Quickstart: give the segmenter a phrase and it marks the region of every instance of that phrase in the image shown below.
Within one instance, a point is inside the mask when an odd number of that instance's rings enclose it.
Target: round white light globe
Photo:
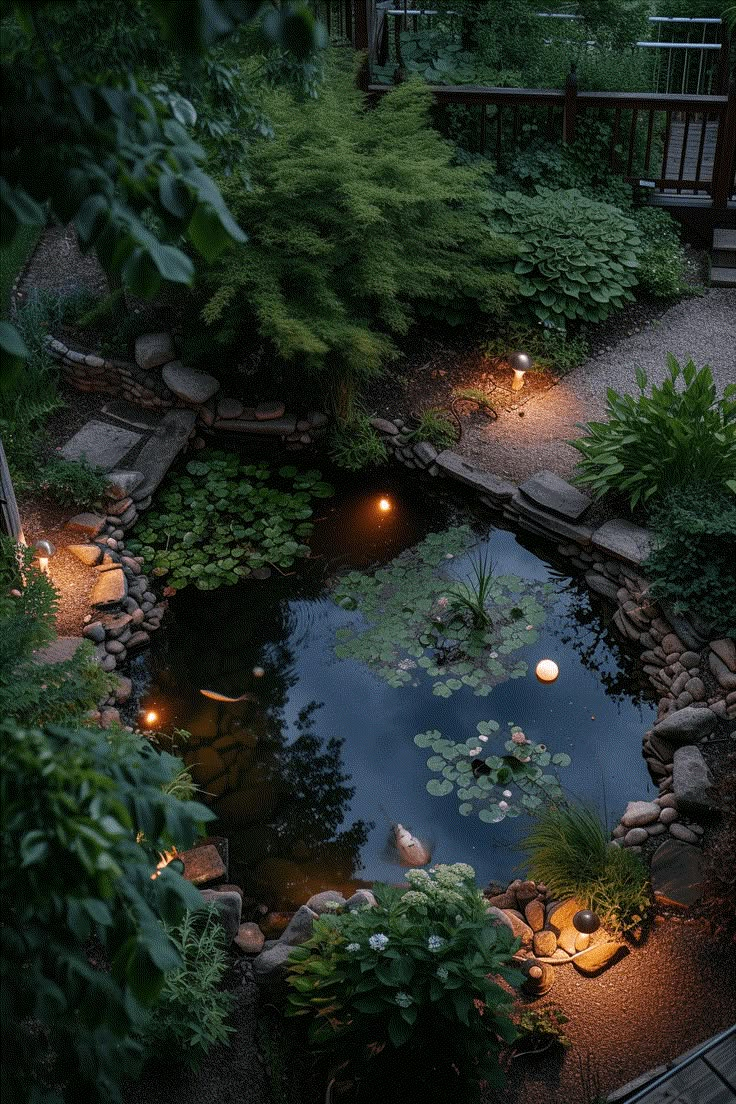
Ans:
[[[556,680],[559,674],[559,669],[557,664],[553,661],[549,659],[544,659],[539,661],[536,667],[535,672],[538,679],[543,682],[552,682]]]

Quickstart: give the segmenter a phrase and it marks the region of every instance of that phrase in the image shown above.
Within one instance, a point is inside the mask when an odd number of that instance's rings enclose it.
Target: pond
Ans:
[[[141,709],[157,711],[162,730],[185,729],[192,734],[181,750],[230,842],[230,878],[269,907],[292,907],[320,888],[348,888],[378,880],[400,883],[404,875],[389,841],[392,823],[400,822],[431,847],[433,862],[470,862],[482,883],[515,877],[524,857],[518,846],[530,823],[528,815],[492,824],[459,812],[457,795],[433,796],[427,789],[429,751],[415,744],[415,735],[434,729],[455,742],[477,737],[477,723],[494,719],[501,727],[495,739],[502,755],[509,722],[521,727],[528,739],[572,760],[556,773],[566,794],[593,804],[614,823],[627,801],[654,793],[641,752],[641,735],[653,722],[657,706],[637,671],[636,656],[610,627],[611,609],[547,557],[552,547],[524,540],[472,513],[463,496],[398,471],[350,479],[327,472],[338,493],[317,506],[311,558],[300,561],[291,573],[202,593],[190,586],[171,599],[167,627],[134,667]],[[467,685],[443,698],[433,691],[431,679],[412,678],[407,685],[392,686],[361,659],[336,657],[337,631],[356,622],[357,613],[336,603],[340,577],[386,563],[427,536],[460,524],[472,525],[474,549],[447,559],[451,576],[465,578],[479,551],[490,555],[495,573],[511,573],[533,584],[549,583],[546,618],[532,641],[513,655],[529,665],[525,675],[500,682],[481,698]],[[544,685],[533,673],[540,658],[551,658],[560,666],[558,680]],[[233,704],[204,698],[202,688],[234,698],[248,692],[254,699]]]

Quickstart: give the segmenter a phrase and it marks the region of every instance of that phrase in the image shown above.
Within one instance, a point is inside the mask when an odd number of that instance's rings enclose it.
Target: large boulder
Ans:
[[[327,890],[311,896],[305,905],[319,916],[325,913],[334,913],[338,908],[342,908],[346,904],[345,899],[342,894],[337,891],[331,890]]]
[[[255,980],[263,984],[274,985],[281,981],[285,975],[287,962],[292,949],[292,945],[279,941],[261,952],[253,961],[253,971]]]
[[[692,746],[685,746],[676,749],[674,755],[673,778],[673,788],[678,810],[687,815],[695,817],[711,817],[718,814],[719,810],[712,789],[713,781],[707,765],[699,748]]]
[[[223,891],[205,889],[200,892],[204,901],[215,906],[217,911],[219,921],[225,933],[228,945],[233,942],[239,932],[241,916],[242,898],[239,893],[232,891],[221,892]]]
[[[587,976],[596,976],[628,954],[630,950],[625,943],[616,942],[598,943],[582,952],[574,959],[574,965],[579,971]]]
[[[319,914],[307,905],[302,905],[294,914],[280,938],[280,942],[296,946],[305,942],[311,937],[314,923]]]
[[[692,744],[701,740],[712,733],[717,724],[717,720],[711,710],[689,706],[668,715],[655,726],[654,732],[659,739],[663,739],[674,746]]]
[[[173,360],[176,354],[171,336],[166,332],[145,334],[138,337],[135,342],[134,352],[135,360],[139,367],[146,371],[159,367]]]
[[[632,828],[641,827],[656,822],[659,817],[660,810],[658,806],[652,802],[644,801],[632,801],[627,804],[626,810],[621,819],[621,823],[627,828]]]
[[[672,907],[688,908],[696,903],[702,895],[702,852],[698,847],[673,839],[669,839],[656,850],[650,867],[652,890],[656,901],[660,904]]]
[[[219,389],[219,381],[209,374],[184,366],[180,361],[174,360],[165,365],[162,371],[163,380],[171,391],[185,402],[195,406],[201,405],[213,396]]]

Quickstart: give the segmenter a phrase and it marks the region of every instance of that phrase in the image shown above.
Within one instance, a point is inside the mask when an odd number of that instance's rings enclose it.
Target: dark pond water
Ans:
[[[572,757],[572,765],[558,772],[566,793],[595,804],[608,819],[619,816],[625,801],[653,792],[641,752],[641,735],[654,719],[655,706],[636,673],[635,659],[608,624],[612,609],[512,534],[472,515],[462,500],[442,493],[434,485],[394,473],[341,483],[336,497],[318,504],[312,559],[300,562],[294,574],[203,593],[188,587],[171,601],[169,624],[138,672],[146,686],[140,704],[159,713],[161,727],[169,731],[178,726],[192,732],[183,754],[220,818],[219,830],[230,838],[231,878],[273,907],[299,903],[312,891],[375,880],[402,881],[402,871],[386,848],[391,823],[398,820],[432,845],[434,862],[468,861],[482,882],[512,877],[524,858],[517,844],[529,826],[526,816],[493,825],[459,815],[456,794],[435,798],[426,791],[428,753],[414,745],[414,735],[434,727],[455,741],[471,737],[479,720],[520,724],[529,738]],[[433,696],[429,679],[417,687],[392,688],[359,661],[334,657],[335,631],[354,617],[332,603],[330,586],[342,571],[384,563],[431,532],[469,521],[500,572],[553,583],[555,593],[538,640],[518,654],[530,665],[527,676],[497,685],[487,698],[477,697],[466,687],[446,699]],[[555,659],[561,671],[556,683],[544,685],[534,677],[534,666],[543,656]],[[203,698],[201,687],[234,696],[250,691],[258,703],[220,704]],[[468,557],[455,560],[452,574],[463,575]],[[384,515],[377,506],[381,497],[388,497],[393,508]]]

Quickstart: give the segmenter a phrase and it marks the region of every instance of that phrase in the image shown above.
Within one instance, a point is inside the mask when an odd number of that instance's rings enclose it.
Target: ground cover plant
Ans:
[[[611,846],[608,830],[593,810],[567,801],[544,806],[537,814],[533,827],[522,842],[522,846],[529,856],[527,864],[530,875],[534,880],[543,882],[556,900],[575,899],[598,914],[604,926],[613,932],[624,931],[640,922],[649,907],[648,871],[640,858],[627,849]]]
[[[311,532],[312,501],[334,493],[316,470],[301,471],[285,464],[274,474],[267,465],[242,462],[235,454],[214,451],[186,464],[186,469],[170,476],[149,513],[137,527],[128,547],[144,556],[145,566],[177,590],[192,583],[199,589],[210,590],[222,585],[232,585],[266,566],[284,570],[310,551],[303,541]]]
[[[348,419],[334,424],[330,431],[329,448],[331,458],[339,467],[352,471],[357,471],[367,467],[376,466],[386,462],[388,458],[388,452],[385,444],[371,423],[370,418],[363,412],[354,408]]]
[[[427,761],[427,767],[442,777],[430,779],[425,786],[432,796],[444,797],[456,789],[460,815],[467,816],[476,813],[482,822],[499,823],[507,817],[517,817],[523,812],[538,809],[544,801],[562,799],[562,790],[556,775],[543,772],[550,765],[563,768],[571,763],[570,756],[565,753],[551,754],[544,743],[534,743],[527,738],[520,727],[509,722],[507,738],[503,745],[505,754],[499,755],[491,748],[485,748],[488,741],[499,733],[500,725],[494,720],[480,721],[476,726],[477,734],[464,741],[445,739],[437,729],[415,735],[414,742],[418,747],[431,749],[433,753]]]
[[[394,89],[367,113],[351,67],[334,62],[317,100],[297,101],[282,89],[264,98],[264,108],[273,122],[275,138],[252,145],[247,165],[253,188],[245,190],[235,175],[221,184],[236,217],[252,228],[249,242],[223,259],[207,282],[209,297],[202,313],[217,339],[235,342],[246,326],[255,329],[302,380],[305,376],[327,394],[340,417],[350,419],[358,392],[395,353],[393,337],[405,334],[420,308],[437,316],[478,312],[495,317],[503,312],[517,291],[513,274],[499,272],[499,262],[514,251],[496,235],[485,231],[482,210],[487,169],[453,165],[453,148],[430,126],[431,93],[415,80]]]
[[[181,767],[181,761],[156,751],[142,736],[58,727],[36,728],[0,721],[3,768],[0,783],[3,918],[0,933],[2,948],[2,1032],[4,1053],[13,1057],[0,1068],[3,1101],[32,1104],[121,1101],[120,1083],[138,1070],[144,1053],[138,1035],[169,971],[182,965],[180,956],[158,921],[177,923],[185,906],[198,908],[199,892],[169,866],[155,875],[159,851],[190,846],[213,813],[195,802],[182,802],[162,791]],[[87,957],[93,939],[96,960]]]
[[[583,426],[586,435],[570,442],[582,455],[573,481],[591,490],[596,499],[615,489],[627,495],[632,510],[637,504],[661,501],[665,494],[675,488],[699,484],[736,493],[736,384],[729,384],[719,398],[709,365],[698,369],[691,360],[682,368],[671,354],[667,357],[668,373],[661,385],[653,384],[649,396],[647,374],[640,368],[635,372],[639,395],[620,395],[610,388],[607,397],[607,419],[603,422],[590,422]]]
[[[391,1085],[391,1099],[415,1097],[418,1070],[450,1099],[477,1099],[480,1083],[499,1085],[499,1038],[510,1043],[516,1034],[509,1015],[510,998],[497,979],[518,985],[522,976],[511,968],[511,956],[518,944],[505,926],[488,924],[484,900],[475,883],[474,870],[464,864],[435,867],[434,871],[407,871],[408,892],[379,884],[373,887],[378,905],[317,919],[311,938],[290,954],[288,1014],[308,1017],[310,1041],[349,1060],[349,1075],[358,1080],[367,1076],[372,1093]]]
[[[489,223],[496,232],[511,236],[517,243],[519,258],[508,265],[517,278],[527,311],[542,322],[552,322],[563,329],[569,320],[602,321],[633,298],[632,288],[636,285],[641,239],[635,224],[615,207],[590,199],[575,189],[558,191],[540,187],[534,196],[513,192],[490,196],[488,205]]]
[[[691,274],[691,267],[681,241],[677,225],[672,217],[660,208],[644,206],[632,211],[632,216],[642,236],[642,247],[639,257],[638,278],[640,289],[657,298],[674,298],[697,291],[686,279]]]
[[[457,442],[458,434],[457,426],[447,412],[441,409],[431,408],[422,411],[417,418],[416,425],[411,431],[410,440],[415,441],[428,441],[440,451],[451,447]]]
[[[361,660],[392,686],[417,685],[423,676],[432,680],[434,694],[445,698],[467,686],[478,696],[487,696],[495,683],[524,676],[528,665],[513,654],[537,639],[537,628],[545,621],[544,603],[551,592],[549,584],[535,584],[511,575],[491,575],[485,580],[483,601],[479,597],[475,613],[462,602],[462,586],[472,591],[473,577],[464,583],[450,577],[440,569],[470,550],[475,540],[470,527],[462,526],[431,535],[374,573],[351,572],[340,578],[332,599],[345,610],[358,612],[352,623],[337,630],[336,656]],[[482,607],[483,623],[479,625],[479,612]]]

